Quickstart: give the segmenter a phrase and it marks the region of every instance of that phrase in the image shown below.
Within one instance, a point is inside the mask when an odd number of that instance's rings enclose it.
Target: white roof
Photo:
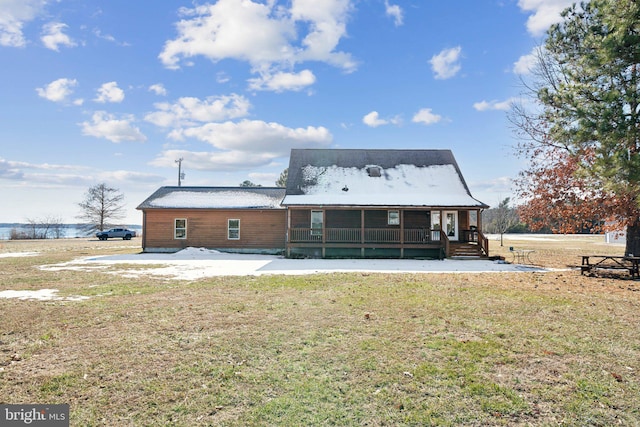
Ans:
[[[257,192],[239,191],[230,190],[224,191],[217,190],[213,191],[181,191],[180,190],[170,192],[147,202],[147,207],[152,208],[201,208],[222,209],[227,208],[231,209],[248,208],[281,208],[280,203],[281,199],[272,197],[266,194],[262,194]]]
[[[455,167],[451,164],[420,166],[399,164],[392,168],[381,169],[381,176],[377,177],[370,176],[368,170],[380,166],[370,165],[364,168],[331,166],[321,167],[308,165],[303,168],[303,180],[309,184],[301,189],[303,194],[297,195],[286,195],[282,203],[286,205],[305,205],[398,206],[473,206],[484,207],[482,203],[470,196]]]

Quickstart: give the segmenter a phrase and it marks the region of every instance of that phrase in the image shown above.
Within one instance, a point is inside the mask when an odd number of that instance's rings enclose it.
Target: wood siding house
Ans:
[[[417,257],[488,256],[488,242],[482,233],[481,213],[489,206],[472,197],[451,150],[370,150],[294,149],[291,153],[286,191],[282,204],[286,209],[286,256],[339,257]]]
[[[136,208],[143,212],[143,226],[142,247],[144,252],[175,252],[188,247],[203,247],[231,252],[282,254],[285,248],[286,224],[286,211],[280,204],[286,191],[281,188],[253,187],[161,187]]]

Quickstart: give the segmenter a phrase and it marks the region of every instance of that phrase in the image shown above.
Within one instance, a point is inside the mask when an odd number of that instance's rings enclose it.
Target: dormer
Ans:
[[[370,166],[366,169],[370,177],[379,177],[381,176],[382,168],[378,166]]]

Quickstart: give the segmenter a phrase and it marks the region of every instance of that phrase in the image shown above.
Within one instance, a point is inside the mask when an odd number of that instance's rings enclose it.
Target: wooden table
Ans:
[[[595,255],[582,255],[581,274],[595,270],[627,270],[633,279],[640,278],[639,267],[640,257],[632,256]]]

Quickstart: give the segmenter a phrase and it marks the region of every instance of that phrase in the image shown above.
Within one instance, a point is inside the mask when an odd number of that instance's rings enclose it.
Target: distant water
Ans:
[[[95,233],[88,234],[78,224],[64,224],[64,228],[62,230],[61,238],[72,238],[93,237]],[[13,229],[29,234],[31,228],[26,224],[14,224],[0,223],[0,240],[9,240]],[[143,228],[138,225],[127,225],[126,227],[137,232],[139,236]],[[53,232],[49,232],[50,238],[54,238]]]

